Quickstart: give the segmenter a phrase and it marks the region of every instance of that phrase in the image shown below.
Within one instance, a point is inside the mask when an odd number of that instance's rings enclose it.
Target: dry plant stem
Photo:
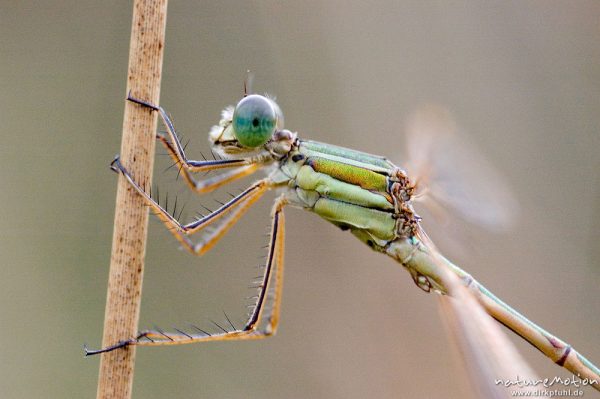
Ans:
[[[148,210],[144,205],[142,198],[128,185],[123,176],[119,175],[117,194],[112,248],[103,337],[103,348],[137,334],[148,221]],[[166,19],[167,0],[136,0],[134,4],[127,83],[127,92],[154,103],[159,103],[160,83],[163,55]],[[126,101],[122,137],[121,160],[138,182],[147,187],[151,183],[157,121],[157,113]],[[101,354],[97,398],[131,398],[135,355],[135,345]]]

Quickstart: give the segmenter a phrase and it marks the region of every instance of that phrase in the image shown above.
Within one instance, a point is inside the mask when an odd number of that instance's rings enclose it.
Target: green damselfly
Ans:
[[[175,215],[157,203],[147,191],[137,183],[117,157],[111,165],[114,171],[121,173],[183,246],[193,254],[201,255],[211,249],[254,203],[270,190],[276,190],[280,193],[272,208],[272,220],[268,253],[255,304],[243,328],[233,327],[212,335],[193,325],[193,331],[176,330],[172,332],[157,330],[142,331],[137,336],[96,351],[86,350],[88,354],[102,353],[129,345],[151,346],[184,344],[196,342],[259,339],[275,334],[279,320],[283,274],[284,208],[288,205],[310,211],[353,235],[373,250],[391,257],[407,269],[417,286],[427,292],[433,291],[455,297],[468,295],[491,316],[541,351],[555,363],[590,381],[600,380],[600,370],[568,344],[538,326],[503,302],[467,273],[440,255],[423,230],[412,203],[420,187],[406,172],[383,157],[328,144],[302,139],[294,132],[284,129],[282,112],[274,100],[266,96],[248,94],[235,106],[224,109],[219,124],[210,129],[209,138],[212,148],[221,155],[220,159],[196,161],[188,159],[170,118],[163,108],[129,96],[129,101],[159,113],[167,129],[157,135],[192,190],[198,193],[206,193],[262,169],[267,171],[267,177],[257,181],[218,209],[187,224],[182,224]],[[189,237],[209,226],[213,227],[197,244]],[[197,179],[194,173],[221,170],[226,170],[205,179]],[[600,390],[598,382],[591,385]]]

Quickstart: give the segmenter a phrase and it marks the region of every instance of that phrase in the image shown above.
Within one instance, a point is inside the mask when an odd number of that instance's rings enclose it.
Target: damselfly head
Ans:
[[[246,153],[259,150],[275,137],[283,128],[284,118],[281,110],[274,100],[266,96],[253,94],[245,96],[235,107],[228,107],[223,111],[221,120],[218,126],[214,126],[210,133],[209,138],[213,146],[225,153],[234,154]]]

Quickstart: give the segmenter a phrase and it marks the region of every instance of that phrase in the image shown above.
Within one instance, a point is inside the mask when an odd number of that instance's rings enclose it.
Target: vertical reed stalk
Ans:
[[[126,182],[123,176],[119,175],[116,203],[113,238],[103,337],[103,348],[136,335],[138,325],[148,221],[148,211],[141,199]],[[134,0],[127,83],[127,91],[136,97],[158,104],[159,100],[165,32],[167,0]],[[155,147],[155,135],[157,124],[157,114],[130,102],[126,102],[124,116],[121,151],[121,162],[143,187],[149,187],[151,181]],[[97,398],[131,398],[135,356],[135,345],[101,354]]]

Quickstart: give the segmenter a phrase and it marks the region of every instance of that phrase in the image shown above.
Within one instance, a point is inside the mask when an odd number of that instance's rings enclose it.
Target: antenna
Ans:
[[[244,97],[249,96],[247,95],[252,94],[252,84],[254,79],[254,75],[251,70],[248,69],[246,72],[246,77],[244,81]]]

